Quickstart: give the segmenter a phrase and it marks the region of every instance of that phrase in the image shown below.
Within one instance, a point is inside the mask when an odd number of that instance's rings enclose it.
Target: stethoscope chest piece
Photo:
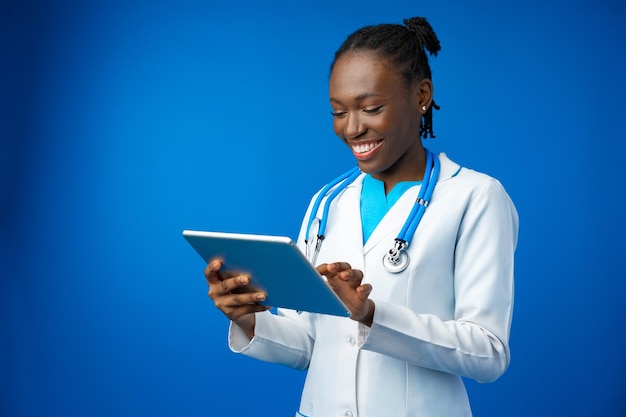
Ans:
[[[394,273],[399,273],[405,270],[408,266],[410,261],[408,256],[404,249],[405,245],[401,242],[396,240],[396,243],[393,248],[388,250],[383,257],[383,260],[382,260],[384,268],[389,272]]]

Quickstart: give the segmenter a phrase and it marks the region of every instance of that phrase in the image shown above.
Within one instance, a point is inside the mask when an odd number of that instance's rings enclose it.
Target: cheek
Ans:
[[[400,137],[401,138],[407,136],[414,136],[415,132],[419,132],[419,125],[421,118],[421,114],[417,113],[418,117],[413,112],[407,111],[393,113],[390,112],[378,120],[376,127],[379,131],[386,136]]]
[[[370,123],[370,127],[376,131],[384,136],[386,136],[391,133],[393,133],[393,129],[396,125],[389,114],[379,116]]]

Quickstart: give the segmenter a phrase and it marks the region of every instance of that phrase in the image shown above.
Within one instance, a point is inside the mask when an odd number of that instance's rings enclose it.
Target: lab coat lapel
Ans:
[[[344,251],[349,248],[352,253],[353,249],[356,256],[357,252],[362,258],[363,250],[363,234],[361,222],[360,205],[360,197],[364,175],[361,175],[343,191],[343,195],[337,199],[337,211],[338,215],[336,224],[341,235],[340,239],[334,241],[340,242]]]

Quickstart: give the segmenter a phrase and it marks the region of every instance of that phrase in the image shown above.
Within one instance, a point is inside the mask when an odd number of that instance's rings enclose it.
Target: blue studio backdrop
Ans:
[[[310,197],[322,184],[354,165],[353,157],[333,134],[327,88],[329,65],[335,50],[348,34],[364,25],[426,15],[441,39],[442,51],[432,62],[435,98],[442,108],[434,117],[436,139],[426,141],[431,150],[446,152],[452,159],[500,179],[516,203],[521,218],[516,268],[516,301],[511,340],[512,361],[508,372],[492,385],[466,381],[476,416],[624,416],[626,372],[621,304],[625,274],[623,174],[626,15],[624,2],[545,0],[518,1],[360,1],[221,2],[5,1],[0,5],[0,416],[292,416],[297,408],[304,373],[231,354],[226,345],[227,322],[207,298],[202,261],[180,235],[184,228],[295,236]]]

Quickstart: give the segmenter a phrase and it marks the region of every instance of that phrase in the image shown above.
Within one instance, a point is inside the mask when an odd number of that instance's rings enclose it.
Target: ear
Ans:
[[[434,89],[432,81],[430,79],[424,78],[418,82],[416,90],[416,98],[419,110],[422,115],[429,109],[433,100],[433,89]]]

